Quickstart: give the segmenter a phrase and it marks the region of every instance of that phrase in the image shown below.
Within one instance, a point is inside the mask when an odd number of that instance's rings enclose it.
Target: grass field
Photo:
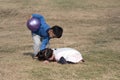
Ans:
[[[120,0],[0,0],[0,80],[120,80]],[[36,60],[33,60],[31,56],[33,52],[32,48],[33,44],[30,31],[27,29],[26,24],[27,19],[31,16],[32,13],[39,13],[43,15],[50,26],[57,25],[55,24],[62,26],[64,30],[64,33],[62,38],[58,39],[53,39],[50,41],[51,45],[50,46],[51,48],[68,47],[74,48],[80,51],[84,58],[86,62],[84,63],[77,64],[73,65],[62,65],[55,63],[45,64]]]

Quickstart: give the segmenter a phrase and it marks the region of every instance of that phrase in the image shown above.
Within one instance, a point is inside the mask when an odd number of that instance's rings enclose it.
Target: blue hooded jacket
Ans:
[[[34,34],[32,33],[39,35],[41,38],[42,36],[42,42],[40,47],[40,51],[41,50],[45,49],[47,44],[49,43],[50,38],[48,32],[48,31],[50,28],[50,27],[46,22],[43,16],[39,14],[32,14],[32,17],[35,18],[39,19],[41,24],[38,30],[34,32],[31,33]]]

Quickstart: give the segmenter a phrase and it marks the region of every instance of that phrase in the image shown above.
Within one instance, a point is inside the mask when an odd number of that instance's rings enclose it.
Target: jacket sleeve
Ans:
[[[34,18],[38,18],[40,20],[41,24],[47,23],[46,22],[44,18],[41,14],[32,14],[33,19]]]
[[[43,38],[42,41],[40,48],[40,50],[41,50],[45,49],[47,45],[49,42],[49,38],[47,37],[48,38]]]

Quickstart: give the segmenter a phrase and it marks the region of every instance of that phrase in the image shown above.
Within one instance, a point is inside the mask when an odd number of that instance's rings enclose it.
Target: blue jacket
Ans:
[[[48,31],[50,28],[50,27],[46,22],[43,16],[39,14],[32,14],[32,17],[39,19],[41,24],[38,30],[34,32],[31,33],[34,33],[40,36],[41,38],[42,36],[42,42],[40,48],[40,50],[42,50],[46,48],[46,46],[49,42],[50,38],[48,32]]]

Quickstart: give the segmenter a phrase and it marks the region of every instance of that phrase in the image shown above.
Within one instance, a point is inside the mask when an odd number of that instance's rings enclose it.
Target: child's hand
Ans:
[[[48,64],[49,62],[50,61],[46,60],[42,63]]]
[[[32,17],[31,15],[29,19],[33,18]]]
[[[27,16],[26,20],[27,19],[28,20],[32,18],[32,16]]]
[[[28,20],[32,18],[32,17],[31,15],[28,19]]]

